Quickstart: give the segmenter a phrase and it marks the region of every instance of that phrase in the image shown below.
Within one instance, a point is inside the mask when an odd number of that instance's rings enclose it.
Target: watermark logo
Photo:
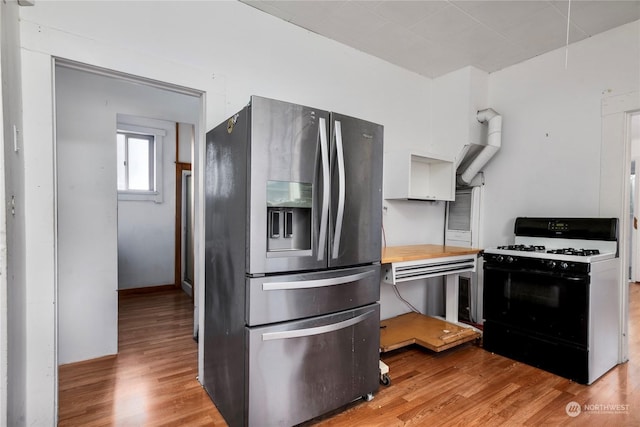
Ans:
[[[629,412],[630,404],[620,404],[616,403],[600,404],[595,404],[585,404],[582,409],[584,413],[585,412],[603,414],[624,414]]]
[[[582,413],[597,414],[624,414],[629,413],[630,404],[587,404],[581,405],[574,401],[570,401],[565,408],[566,414],[571,417],[576,417]]]
[[[566,405],[565,410],[568,416],[572,417],[576,417],[580,414],[582,409],[580,404],[574,401],[571,401]]]

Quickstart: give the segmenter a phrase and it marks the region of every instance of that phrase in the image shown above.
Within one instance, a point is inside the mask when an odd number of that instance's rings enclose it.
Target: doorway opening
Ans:
[[[631,123],[634,116],[640,113],[640,97],[638,92],[632,92],[608,97],[602,99],[602,132],[600,156],[600,175],[599,214],[603,217],[614,217],[619,219],[620,227],[618,251],[620,260],[620,266],[618,271],[619,283],[616,290],[619,294],[621,311],[620,322],[620,335],[618,352],[619,356],[618,362],[622,363],[629,360],[629,267],[631,259],[630,253],[633,224],[630,217],[631,205],[631,187],[630,183],[632,158],[631,149]]]
[[[174,281],[176,205],[182,207],[182,200],[175,198],[177,185],[174,165],[180,162],[182,156],[177,147],[179,123],[189,130],[188,153],[184,154],[191,170],[191,158],[194,163],[192,196],[188,214],[192,216],[191,240],[192,282],[194,287],[203,276],[197,254],[201,203],[198,198],[199,186],[197,161],[200,155],[198,146],[204,146],[204,132],[202,126],[204,94],[198,91],[63,60],[56,58],[54,79],[56,136],[55,140],[57,288],[57,357],[59,366],[118,354],[118,293],[128,289],[150,289],[162,285],[180,289],[181,284]],[[118,133],[129,144],[145,147],[149,167],[139,180],[128,169],[123,176],[128,179],[126,186],[118,192],[119,168],[133,163],[134,152],[120,166],[118,161]],[[197,297],[189,297],[195,331],[197,329]],[[196,349],[198,363],[193,368],[197,373],[200,356]]]

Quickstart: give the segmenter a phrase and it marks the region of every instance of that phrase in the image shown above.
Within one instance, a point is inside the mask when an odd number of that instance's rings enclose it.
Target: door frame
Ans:
[[[629,290],[628,284],[630,235],[628,231],[630,227],[629,214],[630,198],[631,146],[630,142],[631,116],[640,112],[640,92],[635,91],[628,93],[610,96],[602,99],[601,120],[602,125],[600,159],[600,175],[599,214],[603,217],[619,217],[619,249],[620,265],[619,278],[620,322],[619,353],[618,362],[623,363],[629,359],[628,348]]]
[[[633,214],[630,218],[631,223],[628,230],[630,230],[630,240],[629,245],[631,253],[630,256],[630,280],[637,282],[640,282],[640,259],[638,259],[640,255],[640,231],[637,222],[640,215],[640,156],[637,156],[630,159],[635,162],[635,172],[632,176],[634,177],[633,184],[630,189],[634,193],[632,201]]]
[[[199,301],[203,298],[204,280],[204,240],[198,236],[204,236],[204,191],[203,187],[206,122],[206,92],[191,88],[110,69],[82,63],[63,58],[50,56],[48,60],[51,79],[52,115],[51,129],[53,144],[53,171],[55,177],[58,165],[56,158],[57,146],[55,132],[55,122],[56,118],[55,107],[56,96],[55,91],[55,72],[56,66],[63,66],[114,79],[132,82],[139,84],[198,98],[199,102],[198,114],[194,121],[194,143],[193,150],[194,168],[193,172],[194,222],[194,286],[198,291],[193,300],[194,308],[194,330],[204,327],[202,320],[203,314],[199,309]],[[53,226],[54,231],[53,236],[55,265],[54,288],[56,303],[54,309],[55,320],[54,327],[54,344],[51,349],[55,363],[51,368],[53,386],[51,400],[53,401],[54,419],[58,420],[58,396],[59,392],[58,377],[58,308],[57,299],[59,282],[57,261],[58,243],[58,220],[57,216],[58,206],[57,182],[53,182],[53,213],[54,217]],[[204,366],[202,341],[198,343],[198,378],[202,378]]]
[[[191,175],[192,165],[189,163],[176,162],[176,201],[175,206],[176,210],[175,217],[175,268],[174,287],[182,289],[184,274],[184,260],[182,256],[183,252],[183,246],[185,245],[183,231],[185,220],[188,221],[190,219],[184,217],[185,210],[183,204],[183,192],[185,185],[185,177],[187,174]],[[192,301],[195,297],[195,284],[192,284],[191,295]]]

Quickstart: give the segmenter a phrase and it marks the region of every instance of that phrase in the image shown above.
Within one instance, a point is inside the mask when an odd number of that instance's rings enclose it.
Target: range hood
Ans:
[[[487,124],[487,144],[466,144],[457,158],[456,169],[456,179],[457,187],[472,187],[484,184],[482,175],[480,171],[491,159],[500,148],[501,146],[502,116],[492,109],[488,108],[477,112],[477,119],[480,123]]]

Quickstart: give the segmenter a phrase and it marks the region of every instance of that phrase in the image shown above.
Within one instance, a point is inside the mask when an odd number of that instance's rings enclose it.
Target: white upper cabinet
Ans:
[[[384,191],[385,199],[419,200],[432,201],[438,200],[451,201],[455,199],[455,165],[453,160],[422,152],[408,151],[386,152],[384,160],[385,164]]]

